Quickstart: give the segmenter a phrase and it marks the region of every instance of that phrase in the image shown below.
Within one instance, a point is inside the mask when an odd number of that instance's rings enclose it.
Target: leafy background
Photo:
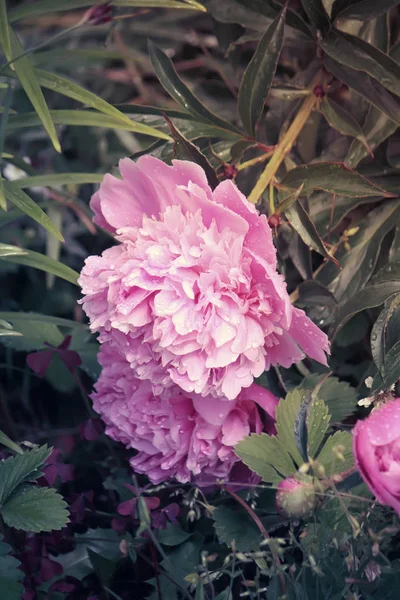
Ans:
[[[171,600],[182,598],[229,600],[233,598],[396,598],[399,585],[398,521],[392,513],[375,504],[354,474],[336,481],[331,476],[352,471],[350,426],[383,391],[390,395],[400,376],[400,206],[398,197],[400,160],[400,80],[399,11],[396,0],[301,0],[283,5],[276,0],[118,0],[100,5],[84,0],[0,0],[0,161],[0,280],[0,423],[4,462],[0,463],[0,593],[7,599],[149,598]],[[238,446],[238,453],[264,480],[249,490],[201,489],[172,483],[154,488],[132,477],[124,450],[106,438],[87,397],[99,372],[96,341],[90,334],[79,306],[76,279],[85,258],[108,247],[113,239],[92,224],[88,200],[105,172],[115,171],[119,158],[150,153],[168,162],[175,156],[195,161],[205,168],[211,186],[229,176],[268,216],[292,300],[329,333],[333,343],[329,371],[308,360],[290,369],[273,369],[259,380],[282,399],[278,411],[278,437],[252,436]],[[318,501],[311,517],[287,519],[275,509],[275,488],[281,479],[299,472],[319,483]],[[379,565],[380,577],[371,577],[372,565]]]

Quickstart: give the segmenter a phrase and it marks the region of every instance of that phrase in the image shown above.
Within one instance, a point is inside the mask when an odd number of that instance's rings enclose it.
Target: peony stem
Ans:
[[[248,198],[251,203],[256,204],[276,174],[285,157],[290,151],[293,145],[308,119],[317,101],[317,96],[312,92],[304,101],[299,111],[284,136],[278,144],[274,153],[271,159],[255,185]],[[315,85],[319,82],[321,75],[319,71],[311,83],[311,88],[314,89]]]

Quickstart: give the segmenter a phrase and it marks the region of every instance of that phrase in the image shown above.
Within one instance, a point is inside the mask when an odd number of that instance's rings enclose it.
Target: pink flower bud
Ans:
[[[317,500],[314,487],[311,481],[299,481],[292,477],[279,482],[276,497],[276,504],[278,511],[290,518],[300,518],[310,514],[315,506]]]

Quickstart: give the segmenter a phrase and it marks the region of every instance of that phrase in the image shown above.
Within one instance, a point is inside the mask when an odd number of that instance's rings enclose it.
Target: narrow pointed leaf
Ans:
[[[254,136],[256,124],[261,114],[273,80],[283,43],[285,17],[286,13],[286,7],[284,7],[278,16],[277,16],[261,39],[251,60],[243,76],[239,91],[238,104],[239,113],[246,130],[250,135]]]
[[[99,112],[113,116],[125,122],[129,125],[133,122],[116,108],[95,94],[87,90],[69,79],[41,69],[35,69],[36,76],[41,86],[52,90],[56,92],[78,101],[86,105],[91,108],[98,110]]]
[[[35,268],[64,279],[76,285],[79,274],[69,267],[51,257],[29,250],[23,250],[17,247],[3,244],[0,243],[0,259],[6,260],[10,262]]]
[[[385,88],[367,74],[342,65],[328,56],[324,56],[324,63],[328,71],[335,75],[338,79],[357,92],[386,115],[400,127],[400,103],[398,99],[390,94]]]
[[[90,183],[94,184],[101,183],[104,177],[104,174],[98,173],[68,173],[60,172],[62,173],[57,173],[41,175],[36,175],[22,178],[14,181],[14,185],[22,189],[36,187],[48,187],[66,185],[78,185]]]
[[[16,185],[14,183],[5,181],[4,184],[5,192],[7,200],[13,204],[19,209],[36,221],[51,233],[57,237],[62,241],[65,241],[61,233],[54,225],[46,213],[21,189]]]
[[[371,152],[366,139],[360,126],[351,114],[341,106],[326,96],[321,103],[321,112],[332,127],[344,135],[353,137],[360,141],[366,148],[367,152],[371,154]]]
[[[22,448],[7,436],[4,432],[0,430],[0,443],[9,449],[18,454],[23,454],[23,452]]]
[[[0,40],[3,40],[2,45],[3,50],[7,61],[10,61],[12,57],[11,48],[11,44],[9,28],[7,15],[7,11],[6,0],[0,0]]]
[[[397,342],[388,352],[384,358],[384,362],[381,368],[381,372],[374,377],[371,389],[371,394],[373,394],[387,389],[394,384],[400,379],[400,342]]]
[[[285,211],[285,215],[295,230],[307,246],[320,254],[329,260],[333,260],[338,265],[338,261],[330,255],[318,233],[315,226],[311,220],[309,215],[302,205],[300,201],[292,205]]]
[[[349,246],[347,250],[343,245],[336,254],[343,269],[339,272],[332,263],[327,263],[319,273],[316,278],[331,291],[339,302],[343,304],[357,294],[368,282],[372,275],[379,256],[381,245],[384,238],[395,226],[400,216],[400,200],[385,201],[371,211],[359,222],[359,229],[355,235],[349,238]]]
[[[386,13],[399,4],[400,0],[383,0],[380,2],[376,2],[376,0],[360,0],[356,1],[352,0],[335,0],[332,6],[332,19],[334,20],[338,18],[342,20],[351,19],[363,21],[373,19]]]
[[[3,177],[0,171],[0,206],[5,212],[7,209],[7,207],[5,193]]]
[[[353,197],[353,198],[375,196],[393,197],[393,194],[385,191],[376,186],[370,181],[355,171],[352,170],[340,163],[334,163],[324,162],[322,163],[313,163],[309,165],[303,165],[290,170],[282,180],[281,185],[292,188],[297,188],[304,184],[302,193],[308,195],[315,190],[322,190],[342,196]]]
[[[366,42],[360,38],[332,29],[329,33],[320,43],[322,48],[330,57],[344,65],[358,71],[368,74],[388,90],[400,97],[400,65],[389,56],[372,45]]]
[[[146,135],[167,140],[171,139],[168,135],[152,127],[132,121],[130,125],[126,122],[112,116],[103,114],[96,111],[88,110],[52,110],[50,113],[54,123],[59,124],[75,126],[87,126],[100,127],[125,130],[140,134]],[[36,113],[29,112],[17,115],[11,115],[8,122],[7,129],[10,130],[26,127],[36,127],[40,122]]]
[[[330,25],[330,21],[325,9],[324,5],[322,0],[301,0],[301,3],[309,19],[316,29],[324,33],[328,30]]]
[[[206,157],[196,146],[186,139],[169,118],[165,114],[165,118],[170,128],[171,134],[174,140],[174,150],[175,154],[178,159],[192,161],[202,167],[205,172],[208,182],[212,189],[213,189],[220,183],[215,171]]]
[[[20,57],[13,62],[12,66],[24,90],[36,111],[53,144],[54,148],[59,152],[61,152],[60,144],[58,140],[56,131],[48,108],[38,81],[35,74],[34,69],[28,56],[20,56],[24,54],[24,49],[17,36],[10,27],[9,31],[11,46],[11,54],[13,59]],[[0,35],[0,44],[4,47]]]
[[[186,110],[200,120],[208,123],[236,133],[240,133],[236,128],[226,121],[215,115],[210,111],[200,102],[183,82],[178,75],[169,57],[158,47],[149,40],[149,53],[154,70],[161,84],[171,97]]]
[[[375,322],[371,332],[370,341],[372,356],[377,367],[380,371],[384,363],[385,355],[385,342],[386,332],[391,318],[400,305],[400,291],[399,294],[389,298],[389,303],[382,311]]]

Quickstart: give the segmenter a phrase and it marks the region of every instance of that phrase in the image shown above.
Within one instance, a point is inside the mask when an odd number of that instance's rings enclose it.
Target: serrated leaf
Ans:
[[[259,550],[260,545],[261,533],[257,526],[247,513],[243,510],[234,510],[224,506],[220,506],[213,512],[214,528],[217,536],[220,542],[226,544],[230,549],[235,541],[235,548],[240,552],[246,552]]]
[[[364,310],[378,306],[382,304],[391,297],[400,293],[400,281],[388,281],[375,285],[369,285],[359,292],[340,307],[334,318],[331,326],[330,335],[332,339],[336,336],[345,324],[356,314]]]
[[[399,4],[399,0],[383,0],[378,3],[373,0],[335,0],[332,5],[332,19],[337,19],[344,20],[351,19],[363,21],[367,19],[373,19],[390,11],[390,9]]]
[[[312,402],[308,410],[307,419],[308,445],[308,456],[314,458],[320,448],[322,442],[329,428],[331,417],[327,406],[323,401],[318,398],[312,400]]]
[[[283,478],[292,475],[296,472],[296,468],[284,445],[279,441],[277,437],[268,435],[264,433],[260,435],[256,434],[252,434],[239,442],[235,447],[235,453],[251,470],[256,472],[263,480],[272,483],[277,483]]]
[[[188,160],[194,162],[202,167],[206,175],[209,186],[213,189],[219,184],[219,180],[215,171],[206,157],[195,145],[185,138],[179,130],[165,114],[165,118],[170,128],[171,134],[174,141],[174,151],[176,158],[183,160]]]
[[[36,111],[53,144],[54,148],[61,153],[61,148],[53,122],[39,83],[35,75],[34,69],[28,56],[24,55],[24,49],[15,32],[9,27],[8,27],[11,55],[13,61],[12,66],[24,90]],[[4,47],[2,43],[2,38],[0,35],[0,44]]]
[[[48,216],[30,197],[13,182],[4,181],[4,189],[7,200],[34,220],[55,236],[62,241],[65,241],[60,231],[57,229]]]
[[[68,512],[66,509],[66,504],[61,495],[58,494],[55,489],[50,488],[32,487],[22,489],[20,493],[16,493],[1,507],[0,512],[6,524],[10,527],[20,530],[36,533],[62,529],[68,522]]]
[[[296,416],[294,426],[294,439],[298,450],[304,462],[308,462],[308,454],[307,450],[308,442],[307,415],[309,406],[312,400],[311,394],[306,395],[301,404]]]
[[[375,196],[394,197],[392,194],[381,189],[359,173],[350,169],[341,163],[321,162],[297,167],[289,171],[282,180],[281,185],[287,187],[296,189],[303,185],[302,194],[308,195],[315,190],[322,190],[342,196],[357,198],[362,197]]]
[[[340,262],[342,269],[339,273],[336,267],[330,263],[326,263],[316,278],[331,291],[337,300],[343,304],[367,284],[374,270],[379,254],[382,241],[387,234],[395,225],[400,215],[399,200],[387,201],[368,213],[359,223],[359,231],[349,239],[350,250],[343,247],[337,252],[336,256]]]
[[[76,285],[79,274],[69,267],[54,259],[40,253],[29,250],[23,250],[18,247],[8,245],[0,243],[0,259],[6,260],[9,262],[31,267],[38,269],[64,279]]]
[[[90,126],[124,130],[153,137],[169,140],[169,136],[163,132],[144,124],[131,121],[130,125],[126,122],[113,116],[107,115],[90,109],[88,110],[51,110],[50,113],[54,123],[58,124],[76,126]],[[32,112],[15,115],[10,115],[7,126],[7,130],[12,130],[27,127],[36,127],[40,122],[37,114]]]
[[[298,413],[303,402],[308,395],[304,390],[296,389],[288,393],[285,399],[281,399],[276,409],[276,427],[279,439],[298,466],[302,465],[304,461],[303,458],[299,452],[294,436],[295,423]]]
[[[326,69],[349,87],[357,92],[369,102],[372,104],[399,126],[400,124],[400,102],[379,83],[366,73],[351,68],[341,64],[327,55],[324,55],[324,64]],[[370,146],[372,145],[367,137]]]
[[[354,460],[352,450],[352,436],[350,433],[343,431],[339,431],[330,436],[316,458],[316,460],[324,466],[327,478],[328,477],[347,470],[352,467]],[[339,447],[344,458],[344,462],[335,456],[334,448]]]
[[[366,148],[369,154],[371,151],[363,132],[360,126],[351,114],[341,106],[332,100],[325,96],[321,104],[321,112],[332,127],[344,135],[353,137],[360,141]]]
[[[149,53],[154,70],[161,84],[171,97],[186,110],[201,121],[226,129],[235,133],[240,133],[239,130],[226,121],[215,115],[210,111],[200,102],[183,82],[176,72],[172,62],[169,58],[163,51],[149,40]]]
[[[257,47],[253,56],[246,69],[241,82],[238,99],[238,110],[245,128],[248,133],[254,137],[256,124],[261,114],[273,80],[281,51],[283,43],[285,15],[286,15],[286,4],[269,27],[261,39]]]
[[[37,449],[29,450],[23,453],[6,459],[0,462],[0,507],[4,504],[17,487],[26,481],[31,481],[37,479],[41,474],[41,469],[45,461],[50,455],[52,450],[45,445]]]
[[[285,212],[285,215],[294,229],[308,247],[314,250],[329,260],[331,260],[338,264],[337,260],[330,255],[323,241],[319,235],[315,226],[311,220],[309,215],[302,205],[300,201],[298,201],[290,206]]]
[[[355,411],[357,407],[357,403],[358,399],[356,390],[348,383],[343,381],[339,381],[337,377],[328,377],[322,384],[318,392],[318,396],[326,405],[331,416],[331,423],[339,423]],[[312,391],[319,383],[321,377],[317,375],[313,375],[305,378],[301,384],[301,387]]]
[[[301,0],[301,3],[307,15],[311,22],[318,31],[325,33],[330,26],[330,20],[327,14],[322,0]]]

